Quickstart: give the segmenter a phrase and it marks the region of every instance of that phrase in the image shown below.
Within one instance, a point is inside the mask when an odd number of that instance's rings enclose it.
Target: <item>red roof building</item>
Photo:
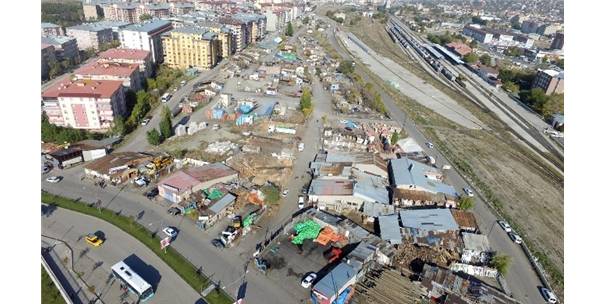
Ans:
[[[139,70],[145,77],[149,77],[152,73],[151,56],[151,52],[145,50],[133,49],[123,49],[113,48],[100,53],[98,62],[103,63],[113,63],[136,64],[139,66]]]
[[[112,80],[121,81],[124,86],[135,91],[139,90],[142,86],[142,77],[139,71],[139,65],[135,64],[108,62],[95,62],[81,67],[73,72],[77,79],[102,80]]]
[[[465,56],[467,54],[472,52],[472,48],[467,45],[463,43],[455,42],[451,42],[446,45],[448,49],[455,53],[456,54],[461,57]]]

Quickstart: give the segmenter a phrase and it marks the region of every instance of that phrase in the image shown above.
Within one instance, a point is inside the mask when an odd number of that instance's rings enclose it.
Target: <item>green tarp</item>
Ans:
[[[294,237],[291,242],[296,245],[302,244],[304,240],[309,239],[315,239],[319,235],[321,228],[319,224],[312,220],[306,220],[295,225],[294,228],[298,235]]]

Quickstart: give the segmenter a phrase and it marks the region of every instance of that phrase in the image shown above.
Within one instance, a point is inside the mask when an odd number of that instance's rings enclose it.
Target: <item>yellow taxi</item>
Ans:
[[[104,241],[97,233],[93,234],[89,234],[85,237],[85,241],[89,244],[95,247],[97,247],[101,246],[104,242]]]

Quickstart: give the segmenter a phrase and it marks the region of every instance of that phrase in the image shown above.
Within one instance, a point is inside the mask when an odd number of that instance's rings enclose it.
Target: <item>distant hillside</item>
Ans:
[[[70,0],[47,0],[41,2],[41,22],[48,22],[64,26],[70,26],[82,23],[84,19],[82,4],[80,1]]]

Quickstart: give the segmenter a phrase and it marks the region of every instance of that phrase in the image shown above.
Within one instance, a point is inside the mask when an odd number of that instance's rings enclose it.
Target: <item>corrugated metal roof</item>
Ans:
[[[373,183],[369,178],[364,180],[359,180],[354,184],[353,195],[357,197],[361,198],[366,201],[376,202],[388,205],[390,203],[389,198],[389,194],[386,187],[384,185]]]
[[[309,195],[353,195],[353,181],[349,180],[323,179],[314,179],[311,183],[309,190]]]
[[[400,227],[397,215],[393,214],[395,215],[378,216],[381,238],[386,241],[390,242],[392,244],[402,244],[402,236],[400,231]]]
[[[440,172],[437,169],[416,161],[405,158],[390,160],[390,165],[395,186],[401,186],[412,185],[426,190],[433,193],[442,193],[453,196],[456,196],[456,191],[454,187],[445,184],[433,179],[427,177],[428,173],[436,174]]]
[[[225,195],[219,200],[211,206],[208,209],[216,214],[220,213],[222,210],[226,208],[235,201],[236,197],[229,193]]]
[[[393,205],[388,205],[380,203],[372,202],[366,201],[363,206],[363,211],[364,215],[371,217],[376,217],[380,216],[393,214],[395,213],[395,209]]]
[[[354,277],[357,275],[357,271],[350,265],[344,262],[342,262],[327,274],[319,281],[313,287],[314,291],[316,291],[329,298],[333,298],[339,290]]]
[[[441,231],[458,230],[459,227],[449,209],[416,209],[412,210],[400,210],[400,216],[403,227],[413,228],[430,231]]]

